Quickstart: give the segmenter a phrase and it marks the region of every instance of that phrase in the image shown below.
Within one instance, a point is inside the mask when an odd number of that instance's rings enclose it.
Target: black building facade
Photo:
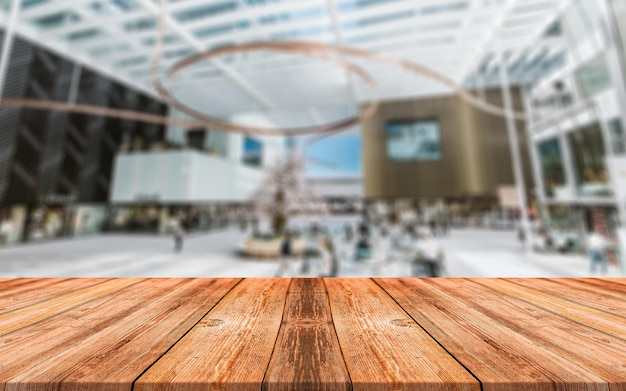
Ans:
[[[88,204],[106,204],[109,196],[114,159],[119,150],[145,150],[165,139],[165,130],[163,126],[133,121],[76,114],[59,111],[48,111],[0,106],[0,244],[18,240],[28,240],[34,236],[57,237],[69,234],[76,216],[70,216],[69,205]],[[13,44],[3,95],[5,97],[61,101],[138,111],[162,115],[167,115],[167,107],[154,99],[109,79],[20,38],[16,37]],[[46,234],[34,232],[42,228],[56,209],[54,229]]]

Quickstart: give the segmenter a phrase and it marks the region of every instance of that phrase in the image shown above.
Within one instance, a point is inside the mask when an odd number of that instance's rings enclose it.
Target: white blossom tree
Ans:
[[[299,215],[305,215],[326,214],[328,210],[326,203],[319,197],[315,195],[305,181],[305,157],[293,152],[277,162],[269,171],[268,174],[254,193],[252,201],[257,214],[265,215],[270,218],[273,231],[277,234],[282,234],[287,226],[290,218]]]

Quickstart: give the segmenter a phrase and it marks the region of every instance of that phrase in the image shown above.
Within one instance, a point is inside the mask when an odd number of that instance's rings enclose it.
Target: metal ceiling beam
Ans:
[[[48,39],[43,32],[35,28],[32,24],[18,23],[16,29],[16,35],[29,41],[34,42],[39,46],[59,55],[69,59],[77,64],[81,65],[98,73],[110,79],[135,89],[149,96],[160,100],[160,97],[155,93],[153,89],[149,89],[133,80],[131,80],[117,70],[115,70],[101,63],[97,63],[91,58],[82,53],[77,53],[73,48],[68,46],[66,42]],[[0,9],[0,14],[3,18],[0,18],[0,27],[6,27],[7,19],[5,12]]]
[[[223,62],[216,60],[209,61],[237,86],[256,101],[263,109],[272,109],[274,106],[271,101],[255,88],[250,82],[240,75],[233,69],[223,63]],[[195,50],[201,52],[207,50],[189,31],[178,22],[168,15],[166,19],[166,25],[179,35],[183,39],[189,43]],[[150,0],[137,0],[144,8],[156,16],[160,13],[157,5]]]
[[[27,9],[21,11],[21,19],[34,19],[42,17],[58,12],[68,11],[72,11],[75,6],[85,4],[90,2],[90,0],[57,0],[46,3]]]
[[[519,50],[524,50],[529,49],[541,53],[547,46],[548,52],[556,51],[552,41],[540,42],[540,46],[531,46],[539,41],[547,28],[558,19],[569,6],[572,0],[561,0],[557,5],[556,10],[550,13],[548,17],[544,18],[537,29],[529,34],[524,34],[520,40],[521,42],[514,45]],[[512,59],[510,57],[505,64],[507,66],[511,63]]]
[[[333,29],[335,40],[337,45],[344,46],[344,41],[341,29],[341,24],[337,13],[336,6],[333,0],[325,0],[326,9],[331,22],[331,25]],[[350,93],[355,103],[358,108],[359,102],[359,98],[354,79],[351,73],[345,71],[344,73],[347,81]]]
[[[497,40],[500,29],[513,10],[520,0],[505,0],[507,1],[500,14],[493,23],[492,28],[485,38],[478,46],[477,52],[472,56],[469,64],[460,75],[459,81],[461,82],[467,78],[473,71],[476,65],[481,61],[483,57],[490,48],[493,42]]]

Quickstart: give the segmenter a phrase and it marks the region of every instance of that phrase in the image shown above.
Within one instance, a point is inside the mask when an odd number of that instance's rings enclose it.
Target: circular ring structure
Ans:
[[[211,126],[230,131],[271,135],[301,135],[315,133],[321,134],[337,132],[357,124],[373,115],[378,106],[378,99],[370,102],[360,114],[350,118],[325,125],[300,128],[272,129],[251,127],[236,124],[216,118],[189,107],[171,94],[168,89],[170,81],[183,70],[199,62],[223,56],[260,50],[265,50],[302,55],[308,57],[318,58],[338,65],[350,72],[357,75],[375,90],[379,91],[375,79],[360,67],[351,62],[336,58],[336,56],[352,57],[389,65],[403,69],[413,74],[430,78],[450,88],[468,103],[482,111],[502,117],[511,116],[517,120],[526,120],[526,113],[514,111],[510,112],[501,107],[487,102],[467,92],[456,83],[442,74],[423,65],[410,61],[353,47],[327,45],[323,43],[304,41],[268,41],[266,42],[253,42],[218,48],[191,56],[177,62],[166,71],[164,84],[157,78],[153,79],[155,89],[169,104]]]
[[[296,136],[316,133],[321,134],[334,133],[352,127],[369,118],[376,112],[379,103],[378,96],[378,86],[374,78],[363,69],[351,62],[335,58],[332,51],[321,49],[311,50],[308,42],[292,41],[282,41],[278,42],[268,41],[266,42],[251,42],[233,46],[222,47],[187,57],[175,63],[166,71],[164,84],[158,77],[153,78],[154,87],[164,100],[177,109],[211,126],[227,131],[249,133],[264,135],[273,135]],[[265,50],[286,53],[297,54],[307,57],[317,58],[323,61],[337,65],[352,74],[356,75],[372,88],[375,93],[376,98],[368,103],[364,109],[354,116],[326,124],[304,127],[278,129],[274,128],[262,128],[237,124],[214,117],[190,107],[175,97],[169,90],[169,84],[174,77],[185,69],[199,62],[237,53],[253,52],[253,51]]]
[[[180,61],[168,72],[168,82],[178,72],[188,66],[191,58],[199,60],[245,51],[262,50],[271,50],[313,57],[336,64],[359,76],[377,91],[376,81],[361,68],[344,58],[355,58],[393,66],[413,74],[430,78],[448,87],[468,103],[484,112],[503,117],[512,117],[517,120],[527,120],[526,113],[514,111],[510,112],[499,106],[491,104],[467,92],[458,84],[440,73],[421,64],[387,55],[352,47],[327,45],[319,42],[299,41],[281,41],[277,42],[259,42],[227,47],[205,52]],[[165,125],[171,125],[189,128],[203,128],[215,126],[224,130],[248,133],[253,132],[270,135],[300,135],[311,133],[331,134],[359,123],[373,114],[377,106],[377,100],[371,103],[357,116],[329,124],[307,128],[281,129],[256,129],[237,125],[200,113],[177,102],[178,109],[184,107],[190,110],[181,110],[193,115],[197,120],[176,119],[165,116],[130,110],[116,109],[100,106],[45,100],[0,97],[0,106],[21,107],[42,110],[54,110],[144,122]],[[160,0],[160,7],[157,13],[159,24],[157,48],[152,67],[153,84],[159,93],[166,96],[172,96],[159,80],[158,71],[162,57],[167,15],[165,8],[165,0]]]

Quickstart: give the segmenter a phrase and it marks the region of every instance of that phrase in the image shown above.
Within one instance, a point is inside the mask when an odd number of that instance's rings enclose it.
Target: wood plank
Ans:
[[[11,290],[0,296],[0,314],[6,313],[21,308],[31,306],[40,302],[49,300],[50,298],[98,284],[111,280],[107,278],[97,279],[90,279],[87,281],[71,278],[73,279],[43,279],[38,281],[34,281]]]
[[[575,289],[571,289],[571,285],[565,284],[563,279],[526,279],[518,278],[514,279],[505,279],[512,283],[524,286],[528,288],[535,289],[560,297],[566,300],[620,317],[624,318],[626,324],[626,306],[624,303],[624,298],[619,298],[613,295],[605,295],[598,289],[587,289],[581,288]]]
[[[333,319],[344,358],[355,390],[480,390],[480,383],[414,322],[408,316],[382,289],[369,279],[328,279],[324,281],[328,289]]]
[[[246,279],[238,285],[183,338],[165,355],[134,383],[134,390],[140,391],[161,389],[183,389],[188,391],[213,389],[226,390],[259,390],[273,350],[281,323],[289,283],[290,279]]]
[[[520,285],[504,280],[482,279],[477,282],[499,292],[516,298],[564,317],[622,339],[626,341],[626,321],[622,316],[618,316],[565,299],[557,295]],[[526,280],[531,282],[532,286],[532,279]]]
[[[16,279],[6,280],[0,283],[0,304],[6,297],[15,297],[17,293],[35,290],[35,291],[46,286],[60,282],[70,280],[68,279],[50,279],[28,278]]]
[[[0,336],[0,386],[25,371],[38,365],[58,355],[62,355],[73,344],[87,339],[95,333],[114,324],[121,318],[128,317],[148,303],[167,293],[171,289],[184,283],[184,280],[164,279],[139,281],[107,296],[103,296],[66,311],[44,319],[39,322]]]
[[[557,389],[564,389],[566,384],[603,383],[603,379],[545,348],[537,345],[534,340],[523,335],[501,323],[498,318],[490,317],[471,303],[456,296],[455,292],[464,290],[473,282],[457,279],[448,280],[445,290],[440,289],[428,279],[377,279],[376,282],[406,310],[412,318],[434,337],[439,343],[481,381],[484,391],[531,390],[553,390],[557,384]],[[511,308],[507,303],[490,302],[494,311],[498,311],[505,316],[511,315]],[[588,389],[596,389],[592,386]]]
[[[626,286],[618,281],[624,281],[626,280],[606,279],[589,278],[587,279],[571,279],[570,282],[573,283],[579,283],[597,290],[601,291],[605,294],[613,294],[622,297],[626,298]]]
[[[299,292],[308,293],[319,293],[326,294],[326,287],[322,278],[294,278],[291,283],[289,287],[289,293],[295,293]]]
[[[577,386],[583,389],[604,389],[608,386],[612,390],[626,390],[626,378],[624,374],[626,359],[626,345],[625,341],[548,311],[512,296],[505,295],[480,283],[483,279],[469,279],[461,288],[456,280],[434,279],[428,283],[461,300],[467,305],[483,313],[501,324],[533,341],[535,345],[554,354],[603,380],[597,382],[592,378],[579,382]],[[551,362],[544,362],[539,356],[535,361],[551,373],[560,374]],[[557,384],[557,388],[568,389],[567,385]],[[499,343],[501,339],[494,341]]]
[[[350,378],[344,362],[332,321],[328,297],[325,291],[319,292],[320,289],[326,289],[322,279],[294,279],[290,285],[283,317],[283,321],[263,384],[263,390],[272,391],[279,390],[351,390]]]
[[[40,281],[42,279],[34,278],[0,278],[0,297],[6,292],[12,289],[18,288],[20,286],[29,284]]]
[[[591,293],[607,297],[613,299],[626,300],[626,289],[617,288],[617,290],[611,290],[616,286],[612,286],[608,280],[597,280],[598,286],[590,282],[596,281],[596,279],[584,279],[562,278],[557,279],[549,279],[557,282],[560,284],[567,286],[568,289]]]
[[[98,298],[106,296],[142,281],[142,279],[118,279],[99,282],[91,285],[92,279],[85,279],[84,284],[89,286],[63,294],[55,296],[49,299],[24,307],[0,314],[0,335],[3,335],[63,312]]]
[[[127,314],[121,313],[114,317],[115,321],[105,327],[83,335],[82,339],[76,338],[62,352],[24,371],[6,382],[9,387],[15,386],[24,391],[39,390],[43,387],[53,390],[82,390],[91,391],[130,390],[134,380],[172,346],[208,312],[240,279],[169,279],[156,281],[142,288],[154,293],[140,297],[130,296],[122,303],[117,299],[118,305],[133,306],[133,311]],[[79,327],[91,329],[90,325],[82,323]]]

